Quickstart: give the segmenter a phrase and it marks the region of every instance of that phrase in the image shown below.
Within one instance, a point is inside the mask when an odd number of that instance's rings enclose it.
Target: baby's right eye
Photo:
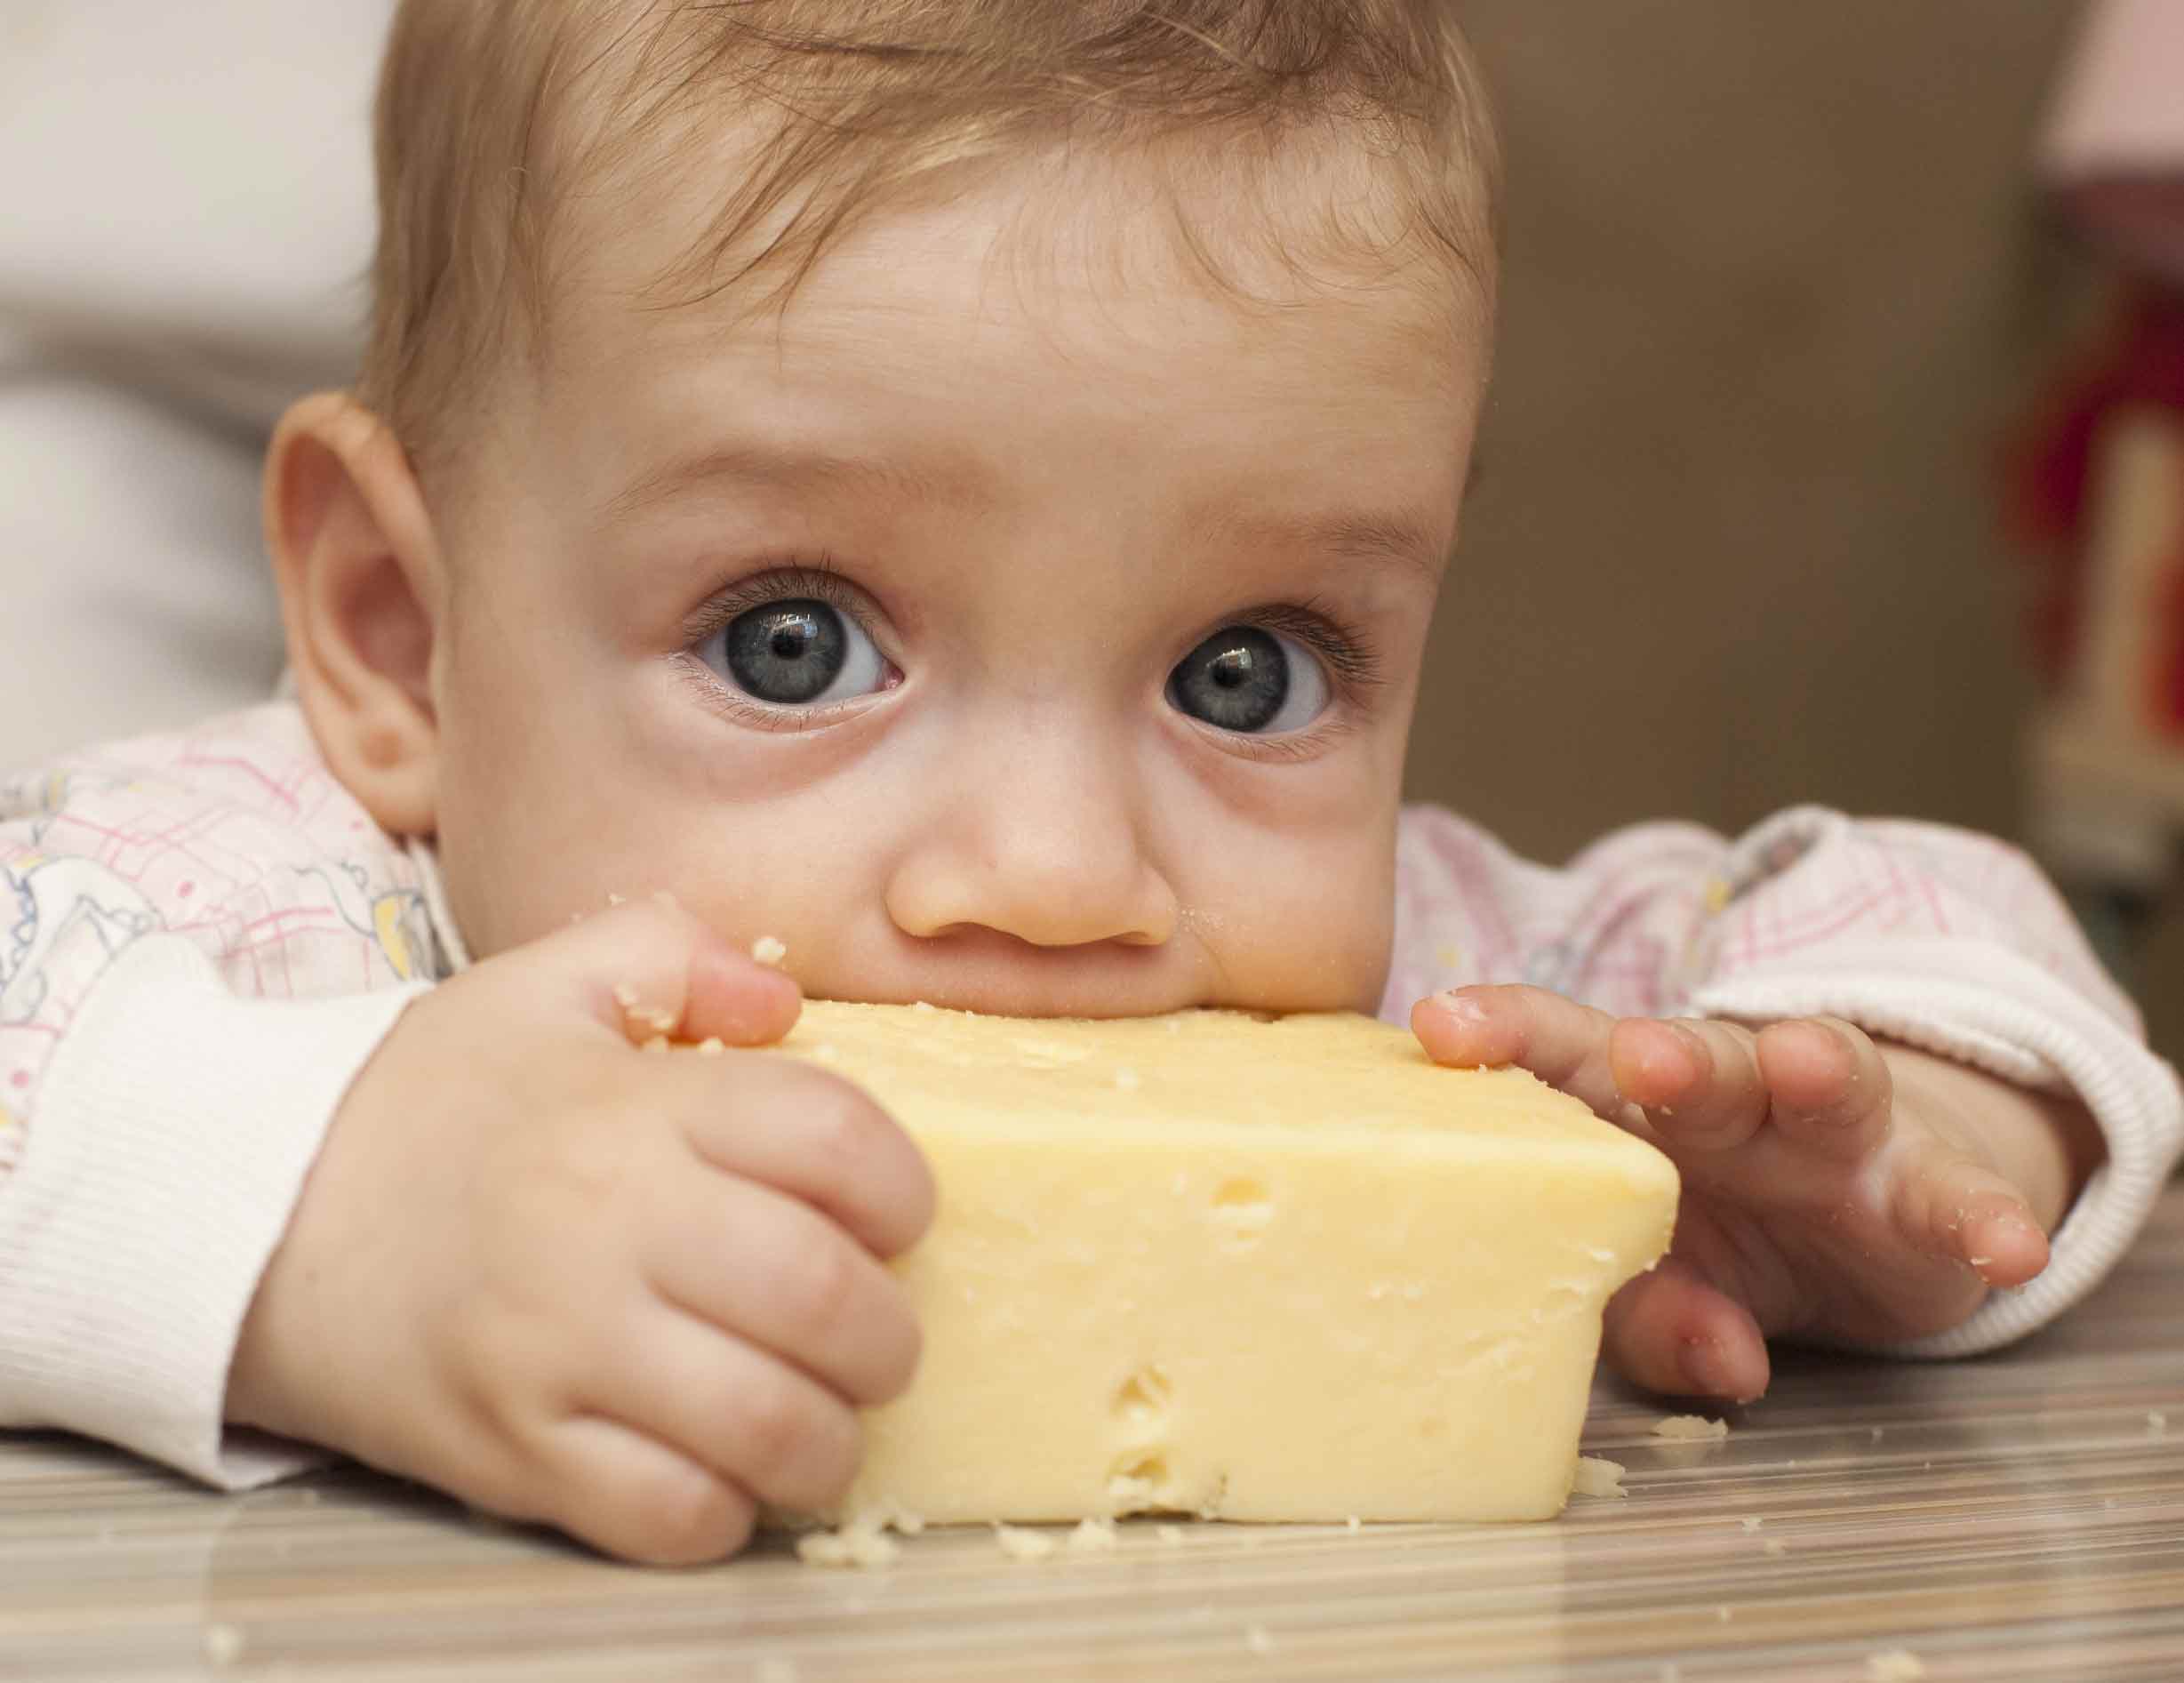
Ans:
[[[774,601],[745,611],[699,643],[693,653],[707,667],[754,701],[780,708],[812,708],[854,699],[888,687],[889,664],[862,626],[831,605],[812,597]]]

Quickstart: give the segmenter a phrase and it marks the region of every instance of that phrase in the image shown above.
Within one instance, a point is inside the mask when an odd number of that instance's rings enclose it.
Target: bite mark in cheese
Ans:
[[[1677,1198],[1675,1170],[1658,1152],[1524,1072],[1438,1069],[1405,1033],[1358,1016],[1258,1017],[1215,1011],[1094,1023],[813,1002],[783,1048],[857,1080],[911,1133],[934,1167],[940,1209],[930,1236],[896,1265],[925,1333],[924,1362],[908,1396],[867,1415],[864,1469],[839,1515],[912,1511],[932,1522],[1071,1521],[1151,1512],[1299,1521],[1540,1519],[1559,1511],[1570,1492],[1605,1298],[1666,1250]]]

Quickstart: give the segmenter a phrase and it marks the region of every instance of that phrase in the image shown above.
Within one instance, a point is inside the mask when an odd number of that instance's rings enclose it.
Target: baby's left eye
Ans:
[[[1330,685],[1321,663],[1294,639],[1260,627],[1242,624],[1227,627],[1204,640],[1172,671],[1166,690],[1170,702],[1188,716],[1224,730],[1247,734],[1276,734],[1301,730],[1317,718],[1330,702]]]

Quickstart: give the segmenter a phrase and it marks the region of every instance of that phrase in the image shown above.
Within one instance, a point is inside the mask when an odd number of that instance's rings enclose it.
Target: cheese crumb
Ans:
[[[1869,1683],[1916,1683],[1928,1675],[1926,1666],[1915,1654],[1903,1647],[1877,1652],[1868,1656],[1866,1669]]]
[[[1760,1516],[1744,1516],[1739,1520],[1742,1529],[1748,1533],[1754,1533],[1762,1529],[1763,1520]]]
[[[725,1049],[723,1042],[716,1037],[708,1037],[695,1048],[700,1055],[708,1057],[718,1057],[724,1054]]]
[[[884,1535],[881,1521],[860,1519],[837,1531],[812,1533],[799,1538],[796,1548],[800,1559],[808,1566],[832,1567],[871,1568],[892,1564],[900,1555],[900,1545]]]
[[[1363,1523],[1361,1518],[1356,1514],[1348,1517],[1345,1522],[1346,1529],[1353,1535],[1360,1533],[1363,1527]]]
[[[1053,1555],[1058,1546],[1053,1538],[1041,1532],[997,1523],[994,1527],[996,1543],[1004,1554],[1014,1560],[1026,1561],[1043,1559]]]
[[[1572,1487],[1572,1494],[1593,1497],[1620,1497],[1628,1495],[1621,1483],[1626,1469],[1619,1463],[1602,1457],[1580,1456],[1577,1462]]]
[[[1665,1417],[1654,1423],[1652,1428],[1652,1434],[1665,1439],[1684,1441],[1726,1439],[1729,1429],[1726,1421],[1711,1420],[1697,1415],[1676,1415]]]
[[[1788,1546],[1778,1539],[1769,1538],[1762,1543],[1762,1553],[1771,1558],[1779,1558],[1787,1554]]]
[[[244,1633],[239,1628],[230,1623],[217,1623],[205,1625],[203,1633],[203,1644],[205,1656],[213,1665],[223,1667],[235,1663],[242,1655],[244,1646]]]
[[[2146,1423],[2149,1435],[2161,1435],[2165,1432],[2168,1422],[2165,1414],[2156,1410],[2148,1410],[2146,1415]]]
[[[655,1034],[643,1043],[641,1050],[648,1054],[665,1054],[669,1048],[669,1044],[664,1034]]]
[[[786,958],[788,950],[783,942],[772,935],[764,935],[756,941],[751,949],[751,956],[756,963],[772,967],[778,967]]]
[[[626,1014],[633,1013],[638,1008],[639,998],[633,986],[625,982],[616,984],[612,990],[612,996],[618,1005]]]
[[[1262,1657],[1272,1654],[1276,1646],[1273,1637],[1265,1625],[1255,1623],[1247,1626],[1244,1634],[1246,1645],[1253,1654]]]
[[[1068,1536],[1068,1548],[1073,1553],[1082,1554],[1111,1551],[1117,1547],[1118,1539],[1113,1521],[1102,1519],[1088,1518],[1080,1522]]]
[[[1127,1093],[1137,1092],[1141,1085],[1141,1080],[1136,1070],[1126,1066],[1116,1070],[1114,1078],[1114,1084],[1118,1090]]]
[[[1884,1434],[1884,1429],[1879,1426],[1873,1426],[1868,1429],[1869,1441],[1876,1443],[1882,1440]]]
[[[1732,1609],[1726,1604],[1718,1606],[1716,1609],[1716,1617],[1717,1622],[1724,1623],[1731,1622],[1732,1615]]]
[[[1185,1541],[1185,1534],[1180,1527],[1165,1524],[1156,1527],[1156,1535],[1159,1544],[1167,1547],[1180,1547]]]

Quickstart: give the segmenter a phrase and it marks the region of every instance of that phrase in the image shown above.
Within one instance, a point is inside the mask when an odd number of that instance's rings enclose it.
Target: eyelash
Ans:
[[[1289,636],[1323,661],[1333,680],[1337,703],[1312,725],[1281,737],[1240,737],[1252,751],[1271,757],[1301,757],[1348,728],[1342,704],[1355,705],[1386,682],[1384,661],[1377,645],[1359,629],[1345,624],[1331,605],[1317,598],[1305,598],[1292,604],[1272,604],[1231,615],[1220,623],[1248,625]],[[822,602],[859,623],[870,635],[870,611],[866,598],[843,578],[828,552],[815,560],[756,574],[725,590],[687,618],[682,626],[685,654],[752,609],[788,597],[804,597]],[[830,717],[836,709],[786,712],[736,694],[700,663],[692,661],[689,678],[711,701],[762,727],[786,731],[803,728]]]
[[[686,619],[682,628],[686,646],[694,646],[754,608],[792,597],[818,600],[854,619],[869,632],[869,608],[864,597],[843,579],[829,553],[822,553],[816,560],[757,573],[725,589]]]
[[[1242,624],[1285,634],[1308,648],[1324,661],[1343,699],[1356,701],[1385,682],[1384,662],[1377,645],[1356,627],[1347,626],[1331,606],[1318,598],[1307,598],[1292,605],[1272,605],[1235,615],[1222,624]]]

